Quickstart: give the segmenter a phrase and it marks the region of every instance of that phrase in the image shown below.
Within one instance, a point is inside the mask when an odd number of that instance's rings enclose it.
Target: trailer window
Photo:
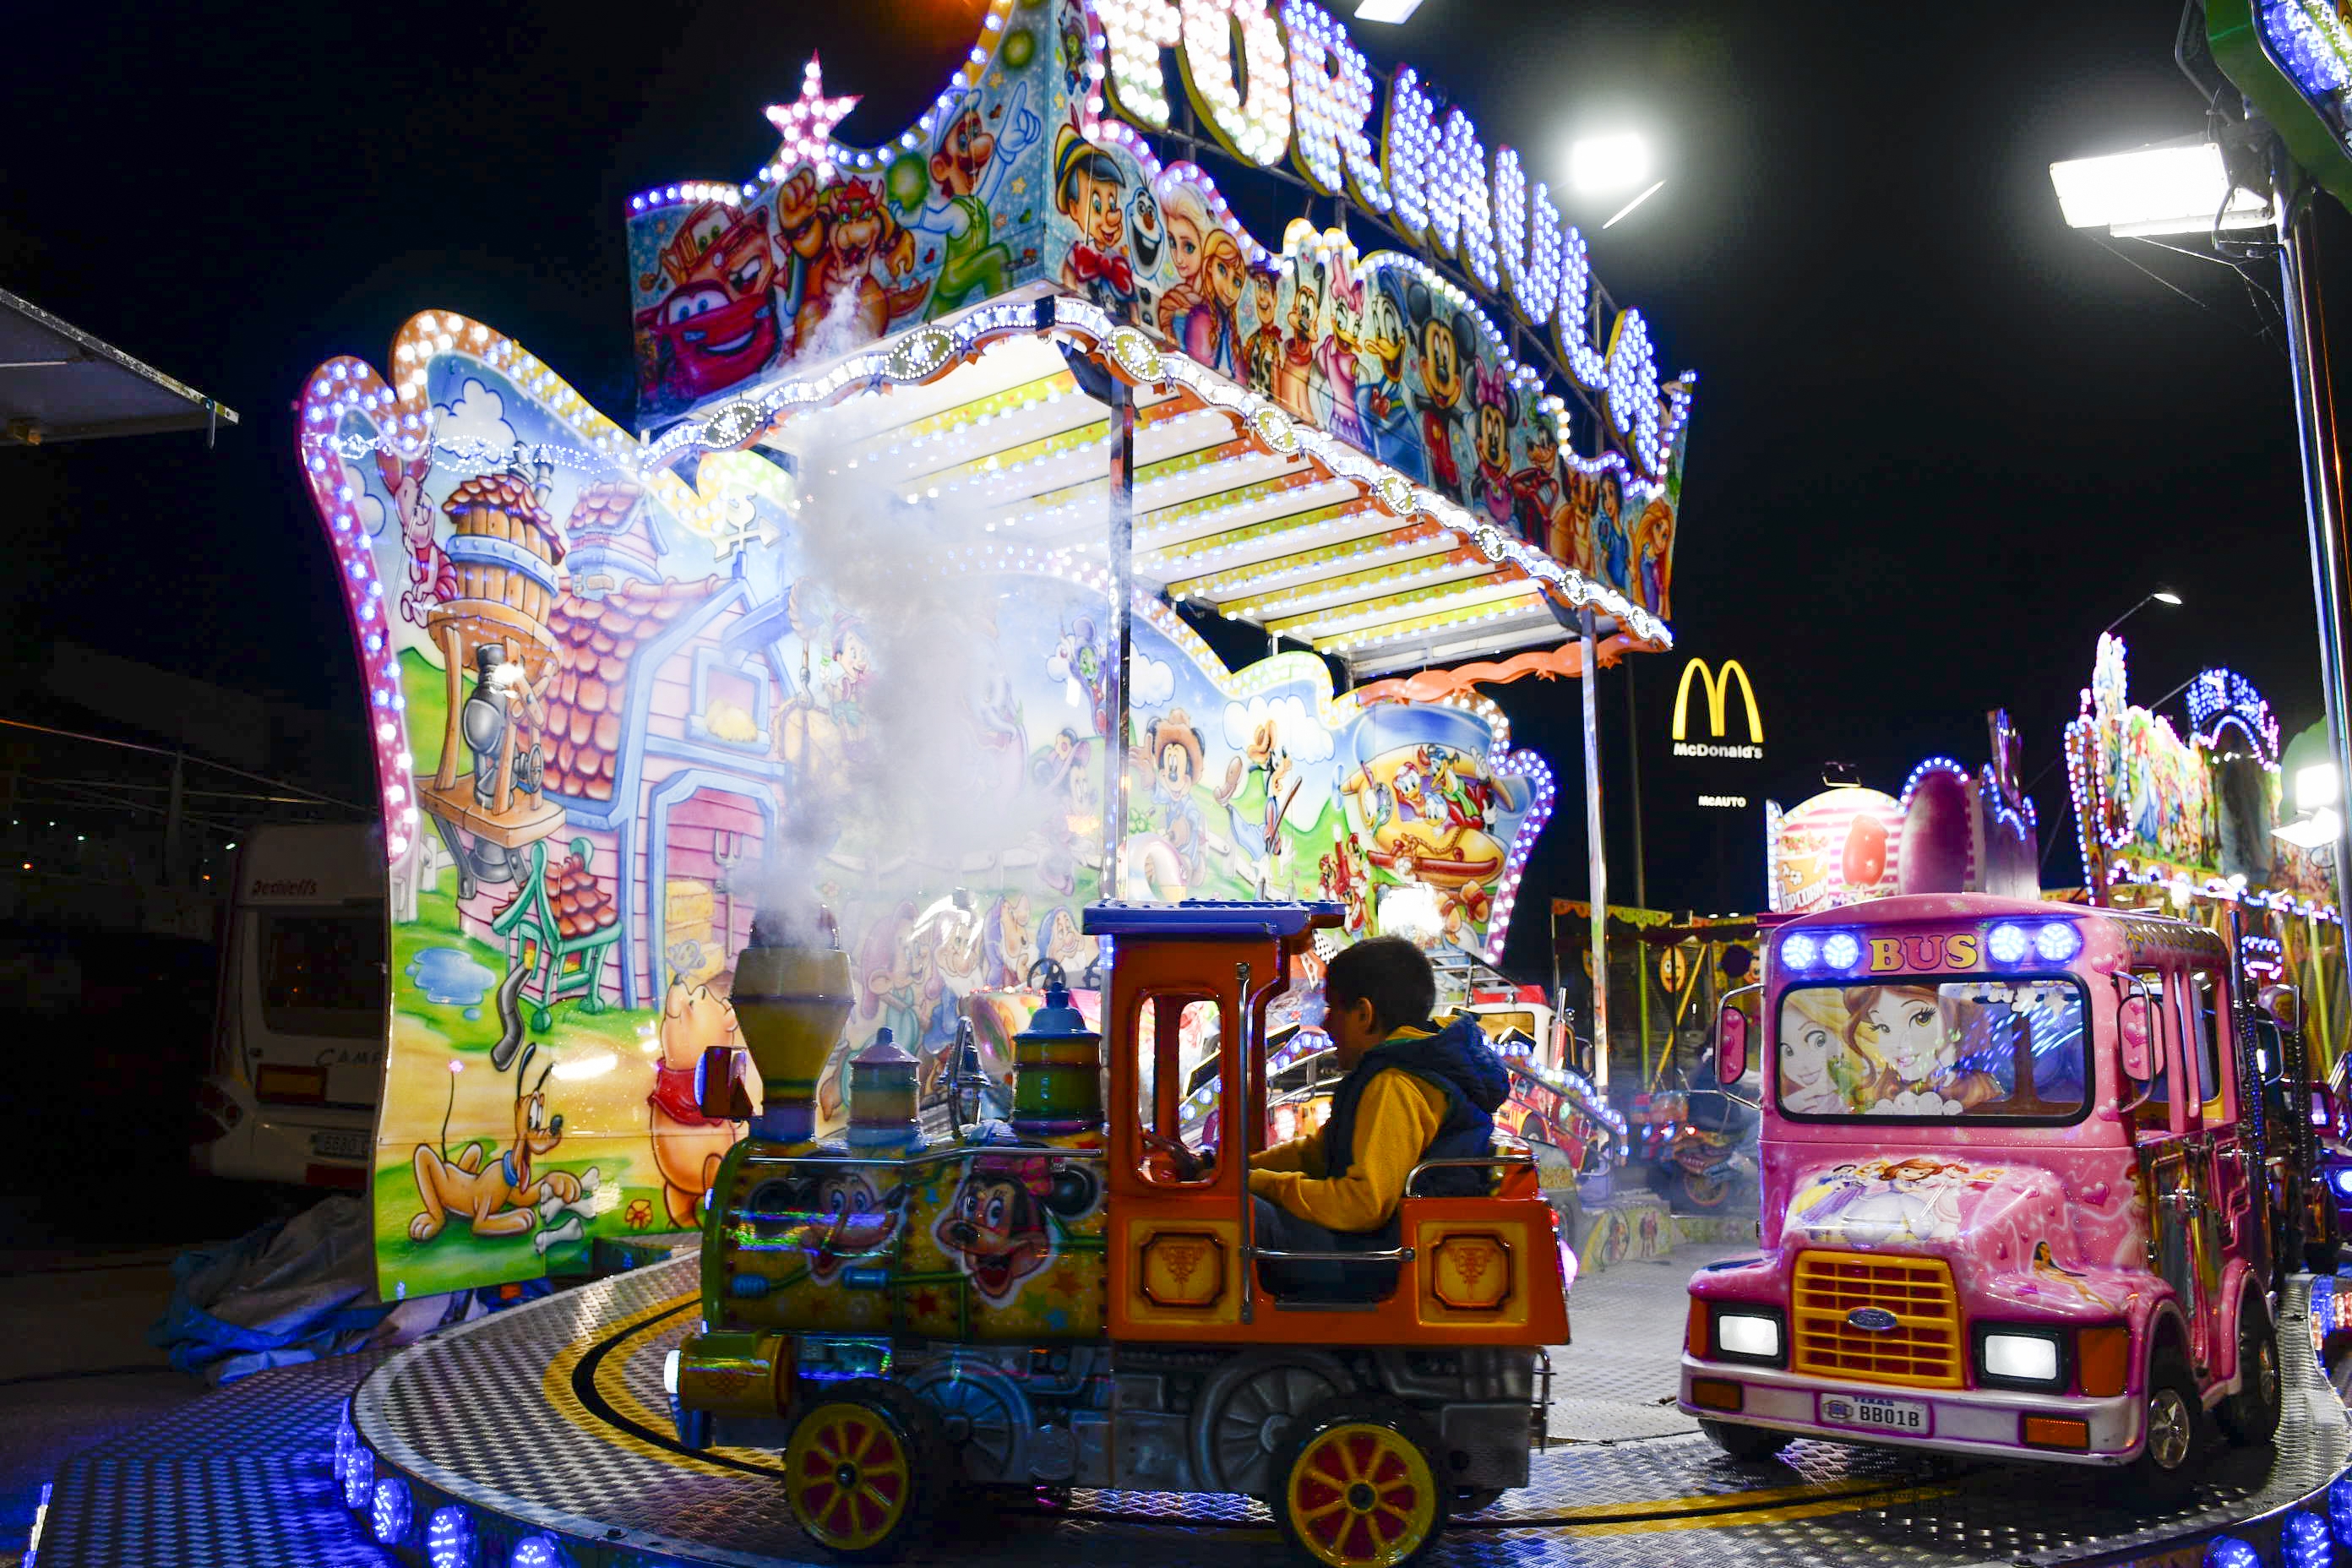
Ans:
[[[381,917],[372,913],[265,913],[259,917],[259,981],[264,1025],[272,1034],[363,1039],[380,1034],[384,1025],[384,926]]]
[[[1800,1120],[1843,1120],[1865,1116],[1928,1120],[2067,1121],[2080,1118],[2088,1100],[2083,992],[2071,975],[2012,977],[1905,976],[1863,986],[1840,983],[1792,987],[1781,994],[1776,1088],[1782,1111]]]

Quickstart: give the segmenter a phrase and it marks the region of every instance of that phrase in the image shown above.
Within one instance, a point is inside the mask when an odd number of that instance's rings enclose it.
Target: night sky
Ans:
[[[1429,0],[1405,27],[1353,26],[1377,67],[1412,62],[1557,185],[1574,135],[1631,125],[1661,144],[1667,187],[1617,229],[1595,234],[1607,210],[1563,209],[1591,237],[1598,278],[1650,319],[1664,369],[1700,371],[1675,579],[1676,653],[1634,659],[1652,903],[1746,910],[1761,903],[1761,799],[1802,800],[1832,758],[1891,791],[1925,754],[1985,758],[1984,710],[2005,704],[2023,727],[2029,776],[2053,760],[2102,625],[2165,584],[2189,602],[2133,619],[2134,692],[2151,699],[2214,662],[2251,676],[2292,732],[2320,717],[2310,584],[2285,360],[2273,310],[2226,268],[2063,227],[2046,164],[2199,130],[2204,105],[2170,62],[2177,13],[2166,5],[1819,6]],[[294,479],[289,405],[308,370],[337,353],[383,360],[394,328],[417,310],[452,308],[507,330],[625,425],[634,398],[622,214],[631,192],[690,177],[744,178],[774,146],[761,106],[793,95],[809,50],[823,51],[827,90],[866,95],[841,134],[854,144],[894,135],[929,100],[974,33],[974,0],[604,8],[530,4],[275,7],[83,2],[11,16],[7,135],[0,140],[0,284],[236,406],[245,419],[211,454],[188,436],[0,453],[0,634],[11,666],[38,666],[58,637],[349,715],[349,744],[320,774],[341,790],[365,789],[355,666],[316,525]],[[1742,659],[1764,704],[1768,760],[1697,771],[1665,759],[1665,710],[1686,652]],[[1496,693],[1570,786],[1581,775],[1574,685]],[[1601,680],[1615,898],[1632,900],[1625,679]],[[1533,888],[1581,896],[1583,822],[1572,786],[1537,857]],[[2079,876],[2058,767],[2039,784],[2051,885]],[[1524,904],[1510,959],[1531,978],[1544,966],[1541,902]],[[2326,208],[2322,279],[2341,278],[2342,214]],[[1259,237],[1278,241],[1278,202],[1236,200]],[[1700,792],[1745,794],[1747,813],[1701,812]]]

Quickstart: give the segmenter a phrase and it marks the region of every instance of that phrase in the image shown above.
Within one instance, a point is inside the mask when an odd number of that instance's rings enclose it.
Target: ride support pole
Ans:
[[[1129,819],[1129,780],[1127,761],[1129,726],[1131,636],[1134,407],[1131,388],[1113,377],[1109,395],[1108,549],[1111,569],[1111,627],[1116,648],[1108,669],[1111,731],[1106,747],[1104,790],[1105,833],[1100,898],[1120,898],[1119,858]]]
[[[1609,1080],[1608,972],[1606,945],[1607,892],[1600,758],[1600,734],[1597,691],[1598,663],[1595,614],[1589,605],[1581,611],[1580,630],[1582,712],[1591,923],[1590,948],[1591,964],[1591,1018],[1596,1087],[1605,1091]]]
[[[2273,205],[2279,216],[2279,251],[2283,307],[2302,462],[2326,721],[2338,782],[2337,832],[2333,847],[2339,900],[2352,858],[2352,812],[2346,809],[2345,792],[2352,787],[2352,751],[2347,751],[2344,618],[2346,611],[2345,549],[2338,455],[2334,439],[2332,397],[2325,362],[2315,345],[2319,311],[2312,262],[2310,203],[2293,195],[2291,180],[2283,174],[2273,179]]]

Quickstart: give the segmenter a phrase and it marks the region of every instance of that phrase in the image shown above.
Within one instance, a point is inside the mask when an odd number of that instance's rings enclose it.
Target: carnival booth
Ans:
[[[2323,849],[2294,842],[2276,830],[2292,826],[2285,804],[2280,726],[2260,692],[2243,676],[2221,668],[2203,669],[2186,688],[2190,733],[2183,740],[2170,720],[2130,700],[2124,641],[2104,635],[2078,716],[2065,730],[2065,752],[2086,897],[2095,904],[2154,910],[2196,921],[2221,933],[2282,1017],[2302,1028],[2313,1079],[2324,1082],[2345,1050],[2347,1006],[2341,899]]]
[[[1048,962],[1090,999],[1103,953],[1079,918],[1095,899],[1329,898],[1346,911],[1339,939],[1402,931],[1460,964],[1498,963],[1530,844],[1552,810],[1554,781],[1481,688],[1664,647],[1690,375],[1664,379],[1643,316],[1611,303],[1540,183],[1404,70],[1377,115],[1370,69],[1345,31],[1312,5],[1080,5],[1076,0],[994,0],[962,65],[912,126],[873,148],[835,139],[854,99],[828,94],[814,60],[768,113],[777,150],[748,176],[681,180],[626,203],[639,402],[625,426],[494,324],[435,309],[407,321],[383,364],[334,358],[304,388],[298,449],[349,604],[370,700],[394,912],[390,1037],[372,1184],[383,1289],[426,1294],[574,1266],[597,1241],[689,1228],[741,1121],[704,1114],[693,1087],[702,1051],[737,1037],[740,955],[756,927],[849,955],[855,1005],[815,1085],[817,1127],[844,1124],[847,1057],[888,1029],[934,1099],[968,1066],[1000,1084]],[[1234,178],[1302,181],[1344,225],[1249,233],[1202,162]],[[1248,622],[1284,652],[1231,671],[1186,622],[1187,612]],[[1182,96],[1161,79],[1163,47],[1184,62]]]
[[[1311,0],[983,0],[965,59],[917,121],[877,146],[848,147],[815,61],[767,115],[779,138],[766,163],[643,191],[625,208],[639,403],[624,424],[492,323],[431,308],[403,326],[383,362],[333,358],[303,388],[297,451],[348,602],[369,704],[393,920],[386,1051],[370,1187],[380,1289],[430,1321],[434,1299],[621,1255],[640,1267],[435,1334],[383,1360],[283,1368],[173,1418],[171,1463],[76,1462],[50,1499],[43,1563],[121,1563],[127,1517],[258,1560],[393,1555],[438,1568],[782,1562],[892,1551],[950,1495],[957,1560],[1190,1562],[1264,1542],[1267,1507],[1307,1559],[1339,1567],[1515,1552],[1634,1564],[1699,1528],[1722,1561],[1880,1557],[1891,1518],[1921,1562],[2123,1560],[2105,1502],[2063,1496],[2021,1511],[2007,1481],[1824,1447],[1760,1486],[1693,1441],[1543,1450],[1570,1353],[1539,1143],[1576,1179],[1612,1172],[1629,1131],[1592,1071],[1548,1052],[1546,1006],[1491,980],[1555,784],[1484,689],[1528,675],[1583,679],[1589,837],[1600,841],[1592,675],[1602,661],[1665,646],[1691,376],[1662,377],[1646,321],[1608,300],[1542,185],[1408,67],[1378,82],[1349,32]],[[1184,1142],[1201,1089],[1244,1144],[1318,1113],[1313,987],[1337,942],[1410,932],[1523,1054],[1507,1133],[1398,1205],[1410,1244],[1339,1260],[1392,1273],[1381,1300],[1319,1296],[1258,1244],[1242,1163]],[[2178,1553],[2221,1529],[2306,1530],[2351,1446],[2300,1360],[2274,1464],[2133,1540]],[[1219,182],[1266,179],[1334,221],[1257,236],[1235,221]],[[1185,618],[1245,622],[1277,651],[1231,670]],[[2005,866],[1998,847],[1930,835],[1916,856]],[[1597,865],[1586,910],[1605,976],[1609,904]],[[1676,1355],[1682,1302],[1638,1330]],[[1906,793],[1916,816],[1952,781],[1935,772]],[[699,1259],[641,1239],[696,1230]],[[1605,980],[1582,1028],[1607,1042]]]

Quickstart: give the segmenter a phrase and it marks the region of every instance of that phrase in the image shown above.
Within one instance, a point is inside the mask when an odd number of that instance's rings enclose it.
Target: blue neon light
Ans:
[[[2247,1542],[2236,1537],[2221,1536],[2214,1539],[2209,1545],[2203,1559],[2204,1568],[2264,1568],[2259,1552]]]
[[[347,1507],[356,1510],[367,1508],[371,1500],[374,1479],[373,1456],[362,1446],[354,1450],[346,1467],[343,1481],[343,1495]]]
[[[2003,922],[1994,926],[1987,935],[1986,951],[1995,962],[2005,963],[2020,963],[2027,952],[2028,939],[2023,928],[2012,922]]]
[[[1820,942],[1808,933],[1797,932],[1790,935],[1782,942],[1780,952],[1783,962],[1797,969],[1804,970],[1812,968],[1820,960]]]
[[[2034,934],[2034,948],[2041,959],[2054,963],[2063,963],[2070,961],[2081,951],[2083,944],[2080,933],[2071,922],[2059,921],[2042,925]]]
[[[2289,1514],[2282,1523],[2280,1533],[2281,1552],[2284,1568],[2333,1568],[2336,1555],[2327,1525],[2315,1515],[2305,1511]]]
[[[446,1504],[436,1509],[428,1520],[425,1533],[425,1553],[429,1568],[478,1568],[478,1545],[471,1519],[461,1505]]]
[[[509,1568],[564,1568],[566,1559],[561,1549],[551,1537],[541,1534],[533,1534],[518,1541],[509,1558]]]
[[[404,1542],[414,1521],[413,1502],[405,1481],[397,1477],[388,1477],[375,1481],[370,1521],[373,1532],[379,1544],[396,1547]]]
[[[1859,939],[1850,931],[1837,931],[1824,939],[1822,951],[1824,962],[1831,968],[1842,971],[1850,970],[1861,961],[1862,950]]]

